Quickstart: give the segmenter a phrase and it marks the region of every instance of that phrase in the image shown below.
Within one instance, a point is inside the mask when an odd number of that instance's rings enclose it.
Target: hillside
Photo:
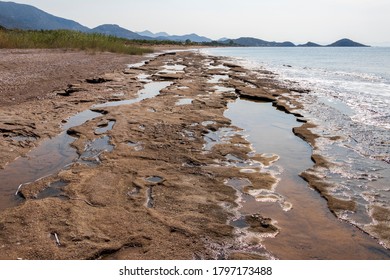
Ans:
[[[249,37],[241,37],[237,39],[223,41],[222,43],[229,44],[233,43],[240,46],[262,47],[294,47],[295,45],[291,42],[271,42],[255,38]]]
[[[339,40],[327,46],[330,47],[369,47],[369,46],[356,42],[353,41],[349,39],[344,38],[344,39]]]
[[[97,33],[101,34],[114,36],[116,37],[128,39],[132,40],[133,39],[142,40],[146,40],[151,39],[150,37],[142,36],[137,33],[131,31],[121,27],[115,24],[105,24],[94,28],[89,31],[91,33]]]
[[[316,43],[310,42],[308,42],[305,44],[298,45],[298,47],[322,47],[322,46]]]
[[[210,42],[212,42],[212,40],[206,37],[200,36],[196,34],[192,33],[194,34],[179,35],[175,35],[163,36],[156,37],[153,39],[157,40],[166,41],[164,40],[179,42],[184,42],[189,40],[189,41],[197,43]]]
[[[148,30],[147,30],[140,32],[135,32],[142,36],[144,36],[152,38],[164,37],[168,37],[171,35],[167,34],[169,33],[163,32],[154,33]]]
[[[13,2],[0,2],[0,25],[6,28],[11,29],[36,30],[50,30],[63,29],[79,31],[85,32],[89,30],[88,28],[74,21],[54,16],[41,10],[29,5],[13,3]]]

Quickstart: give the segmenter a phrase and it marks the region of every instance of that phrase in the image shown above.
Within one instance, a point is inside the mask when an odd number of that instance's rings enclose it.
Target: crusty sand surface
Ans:
[[[112,152],[105,152],[100,155],[98,165],[76,163],[49,177],[23,186],[20,193],[25,199],[20,205],[3,210],[0,214],[0,259],[95,259],[100,258],[149,259],[238,258],[244,256],[254,258],[265,258],[267,254],[257,254],[241,251],[242,244],[238,242],[228,221],[233,215],[236,205],[236,190],[226,185],[225,180],[234,177],[248,177],[254,184],[248,188],[270,188],[276,181],[270,174],[262,172],[242,174],[239,168],[226,164],[226,155],[231,154],[244,160],[249,159],[251,149],[248,143],[239,133],[212,147],[209,151],[204,149],[204,134],[223,128],[240,130],[230,125],[230,120],[223,116],[228,102],[237,98],[235,91],[217,91],[209,81],[215,73],[226,72],[232,75],[231,81],[238,90],[248,89],[249,94],[255,94],[253,83],[258,83],[259,95],[267,94],[263,88],[269,86],[266,81],[256,81],[250,73],[240,67],[228,65],[221,69],[211,68],[210,64],[224,66],[222,61],[206,61],[206,57],[190,52],[159,56],[140,68],[116,70],[99,75],[97,70],[89,72],[93,65],[101,63],[111,56],[115,63],[131,63],[141,58],[130,57],[127,62],[125,57],[106,54],[92,56],[98,58],[77,77],[86,77],[70,83],[72,71],[79,71],[71,58],[74,54],[89,60],[90,54],[51,52],[47,54],[61,57],[59,65],[71,64],[64,78],[52,84],[48,83],[42,92],[31,91],[28,98],[23,96],[23,87],[33,84],[39,89],[39,84],[34,84],[35,79],[47,80],[45,67],[38,66],[38,76],[16,84],[19,89],[18,100],[5,99],[1,108],[0,129],[4,140],[0,147],[2,156],[0,164],[4,166],[17,157],[25,154],[46,139],[61,133],[61,125],[69,116],[103,102],[135,98],[144,84],[139,78],[139,74],[148,74],[150,80],[172,82],[158,96],[135,104],[104,108],[100,110],[104,114],[68,131],[75,139],[73,145],[81,154],[89,142],[107,135],[114,148]],[[65,182],[61,199],[54,197],[38,199],[40,192],[53,182]],[[164,65],[185,65],[184,71],[164,71]],[[32,59],[45,60],[44,51],[31,51]],[[114,123],[113,128],[102,134],[96,132],[97,128],[106,126],[109,122]],[[192,103],[180,105],[174,105],[183,98],[192,98]],[[161,178],[155,183],[147,180],[153,176]],[[269,227],[259,222],[254,228]],[[276,87],[272,94],[278,94]],[[9,90],[5,96],[12,96]]]
[[[143,61],[146,57],[54,50],[1,50],[0,63],[0,139],[0,166],[6,170],[9,163],[21,156],[29,156],[29,151],[63,132],[69,117],[101,103],[133,99],[139,96],[139,91],[151,83],[168,82],[156,97],[126,105],[96,108],[100,115],[78,126],[66,129],[66,133],[74,137],[73,146],[81,156],[96,141],[107,138],[112,151],[103,152],[91,160],[78,160],[45,178],[22,186],[18,194],[24,200],[0,211],[0,259],[264,259],[273,257],[261,245],[262,237],[276,235],[279,230],[270,217],[262,217],[261,213],[244,218],[251,234],[249,240],[239,236],[230,222],[235,217],[240,202],[238,192],[247,196],[252,189],[271,189],[277,180],[261,168],[256,173],[243,173],[237,162],[256,161],[266,166],[273,159],[252,153],[251,145],[224,114],[228,103],[239,97],[251,100],[272,102],[281,111],[292,112],[300,106],[288,93],[288,89],[282,88],[269,78],[266,71],[253,72],[219,58],[210,58],[195,52],[173,52],[151,58],[145,65],[130,69],[125,65]],[[336,200],[327,194],[328,186],[322,184],[319,179],[307,173],[302,176],[327,199],[329,208],[353,210],[353,202]],[[314,146],[317,136],[310,131],[312,124],[307,123],[293,132]],[[60,185],[61,194],[41,198],[41,194],[51,185]],[[231,179],[248,180],[252,183],[240,190],[226,183]],[[206,135],[228,130],[230,136],[222,136],[218,141],[210,140]],[[326,167],[327,161],[314,155],[313,162]],[[219,79],[218,87],[209,81]]]
[[[53,98],[53,91],[60,89],[64,89],[68,84],[77,83],[80,78],[85,78],[123,68],[125,64],[128,64],[142,60],[141,56],[133,56],[109,53],[97,53],[67,50],[52,50],[40,49],[34,50],[28,49],[24,50],[16,49],[0,49],[0,107],[15,105],[19,105],[27,101],[31,101],[49,99]]]

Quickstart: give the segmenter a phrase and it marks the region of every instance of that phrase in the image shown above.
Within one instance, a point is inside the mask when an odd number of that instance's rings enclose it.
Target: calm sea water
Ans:
[[[301,86],[312,90],[319,96],[331,97],[348,105],[353,110],[348,112],[355,120],[390,129],[390,48],[222,48],[209,50],[205,52],[215,55],[235,57],[252,68],[263,67],[274,72],[279,75],[279,80],[284,82],[288,80],[298,82]]]
[[[309,89],[310,93],[301,95],[299,99],[305,106],[301,113],[310,120],[319,125],[315,132],[322,136],[318,141],[318,147],[315,152],[323,155],[336,164],[329,169],[318,170],[324,178],[335,186],[331,191],[334,196],[346,199],[352,199],[358,203],[358,208],[355,213],[345,212],[337,215],[363,228],[375,222],[370,214],[370,209],[376,204],[390,209],[390,48],[217,48],[203,50],[205,54],[228,57],[237,63],[255,70],[264,69],[272,71],[275,75],[276,80],[284,85]],[[340,140],[336,141],[329,140],[329,136],[341,136]]]

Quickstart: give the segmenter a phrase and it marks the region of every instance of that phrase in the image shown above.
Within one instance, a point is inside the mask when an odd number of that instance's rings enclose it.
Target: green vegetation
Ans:
[[[160,45],[181,46],[185,45],[185,43],[184,42],[168,40],[154,40],[152,39],[150,40],[133,39],[129,41],[137,45],[148,46]],[[191,45],[193,45],[192,43]]]
[[[184,42],[180,41],[162,40],[143,40],[135,39],[130,41],[138,45],[150,46],[157,45],[166,45],[187,46],[207,46],[214,47],[235,46],[240,46],[234,43],[228,44],[215,41],[209,42],[195,42],[188,40]]]
[[[153,50],[148,48],[137,46],[135,41],[123,39],[112,36],[108,36],[100,34],[92,34],[66,30],[49,30],[33,31],[11,30],[0,28],[0,48],[27,48],[32,49],[36,48],[40,49],[44,48],[49,49],[57,48],[70,49],[76,49],[92,51],[106,51],[116,53],[121,53],[133,55],[141,55],[145,53],[153,52]]]

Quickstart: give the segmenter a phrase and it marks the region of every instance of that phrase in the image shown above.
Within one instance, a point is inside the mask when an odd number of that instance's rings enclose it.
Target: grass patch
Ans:
[[[147,53],[153,52],[153,50],[148,48],[137,46],[135,42],[129,40],[101,34],[92,34],[66,30],[48,30],[34,31],[8,30],[0,28],[0,48],[33,49],[77,49],[81,50],[119,53],[133,55],[141,55]]]

